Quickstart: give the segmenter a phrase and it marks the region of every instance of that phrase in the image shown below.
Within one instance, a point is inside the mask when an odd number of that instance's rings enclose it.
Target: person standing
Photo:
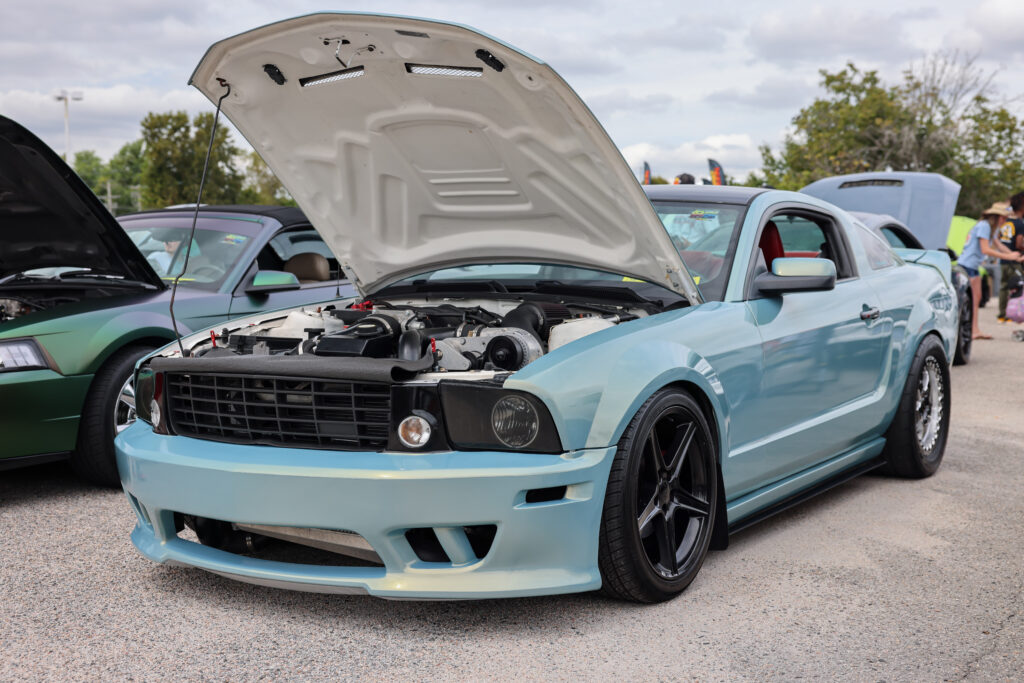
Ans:
[[[972,290],[972,339],[978,340],[993,339],[990,335],[985,334],[979,329],[978,308],[981,292],[981,280],[979,269],[985,256],[1005,259],[1016,264],[1021,261],[1022,255],[1015,251],[1008,253],[1001,248],[994,246],[993,237],[997,230],[1005,223],[1010,210],[1005,204],[995,204],[982,214],[981,220],[970,230],[963,251],[958,260],[959,265],[963,267],[969,276]]]
[[[1011,214],[1008,220],[998,227],[998,238],[1007,251],[1014,252],[1024,251],[1024,192],[1019,192],[1011,197],[1010,202]],[[1010,290],[1023,273],[1020,261],[1008,258],[1004,256],[1000,261],[1000,284],[998,318],[999,323],[1009,322],[1006,313]]]

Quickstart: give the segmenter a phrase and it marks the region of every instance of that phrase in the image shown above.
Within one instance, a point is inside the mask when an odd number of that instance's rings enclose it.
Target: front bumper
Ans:
[[[70,451],[75,448],[81,412],[93,375],[65,376],[49,369],[0,372],[0,432],[3,436],[3,445],[0,449],[0,459]]]
[[[122,433],[115,442],[122,482],[139,519],[131,540],[144,555],[157,562],[192,566],[248,582],[318,592],[363,592],[382,597],[436,599],[494,598],[588,591],[601,587],[597,563],[597,545],[605,488],[615,448],[587,449],[560,455],[498,452],[448,452],[419,454],[327,451],[240,445],[156,434],[141,421]],[[262,560],[207,547],[175,535],[174,512],[238,523],[353,531],[365,538],[380,557],[384,567],[321,566]],[[484,558],[462,556],[462,561],[424,562],[417,557],[405,534],[408,529],[433,528],[444,539],[446,530],[491,523],[498,529]],[[527,504],[526,491],[567,486],[561,500]]]

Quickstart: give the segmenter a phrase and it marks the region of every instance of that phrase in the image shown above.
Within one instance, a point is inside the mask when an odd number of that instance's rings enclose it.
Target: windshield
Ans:
[[[741,205],[701,202],[654,201],[653,204],[661,220],[699,290],[704,300],[722,300],[734,255],[740,220],[746,208]]]
[[[180,280],[180,285],[215,291],[220,287],[262,228],[259,220],[199,217],[186,271]],[[191,216],[173,215],[163,216],[156,215],[122,219],[122,225],[150,265],[165,282],[170,282],[182,272],[191,225]]]
[[[432,283],[480,283],[474,287],[493,285],[492,291],[527,291],[541,287],[553,288],[562,285],[572,287],[592,285],[599,287],[627,287],[644,298],[675,301],[680,295],[659,285],[618,274],[566,265],[510,263],[506,264],[485,264],[446,268],[428,272],[407,278],[395,283],[382,291],[386,293],[394,288],[424,285],[428,286]]]

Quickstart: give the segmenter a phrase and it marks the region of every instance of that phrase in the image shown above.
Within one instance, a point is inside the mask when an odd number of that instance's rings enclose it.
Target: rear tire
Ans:
[[[675,597],[694,580],[705,559],[714,526],[718,487],[718,472],[714,440],[700,407],[688,393],[673,388],[658,392],[643,404],[620,440],[609,477],[600,530],[598,561],[604,593],[615,598],[644,603],[661,602]]]
[[[134,422],[134,394],[122,396],[122,392],[126,387],[131,389],[132,372],[137,361],[154,349],[147,346],[134,345],[122,348],[113,354],[98,371],[89,390],[80,420],[77,448],[70,460],[73,469],[81,477],[97,485],[115,487],[120,485],[113,442],[118,427],[123,428]]]
[[[950,379],[948,365],[942,345],[935,336],[929,335],[923,339],[914,356],[896,414],[886,434],[886,444],[883,454],[887,462],[889,473],[906,478],[924,478],[932,475],[940,466],[948,436],[950,416]]]

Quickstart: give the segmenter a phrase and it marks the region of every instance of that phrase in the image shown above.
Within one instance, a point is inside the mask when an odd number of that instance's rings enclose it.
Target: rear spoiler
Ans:
[[[952,281],[952,267],[949,255],[944,251],[901,248],[894,248],[893,251],[905,261],[921,265],[931,266],[940,272],[948,284]]]

